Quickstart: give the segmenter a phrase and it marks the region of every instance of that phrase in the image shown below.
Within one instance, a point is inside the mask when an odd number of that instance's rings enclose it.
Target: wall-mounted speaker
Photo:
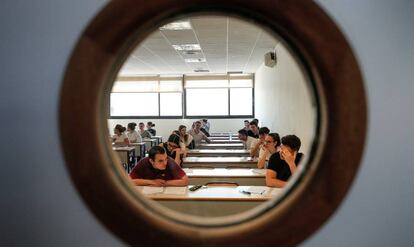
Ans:
[[[269,67],[273,67],[275,66],[277,62],[276,53],[274,52],[269,52],[264,55],[264,62],[265,66]]]

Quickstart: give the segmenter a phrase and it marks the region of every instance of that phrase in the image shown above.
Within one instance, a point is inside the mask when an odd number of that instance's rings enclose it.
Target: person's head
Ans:
[[[150,129],[153,127],[155,127],[155,124],[150,121],[148,122],[147,123],[147,128]]]
[[[175,134],[171,134],[168,139],[167,144],[168,144],[168,148],[170,151],[180,147],[180,138],[179,136]]]
[[[267,135],[271,132],[270,131],[267,127],[261,127],[259,130],[259,139],[264,140],[266,135]]]
[[[143,122],[140,122],[139,124],[139,128],[140,130],[144,130],[145,126]]]
[[[134,131],[136,127],[137,124],[132,122],[130,123],[128,123],[127,127],[128,131]]]
[[[202,119],[202,121],[204,124],[208,122],[208,120],[206,119]]]
[[[166,151],[163,147],[157,146],[153,146],[148,152],[149,161],[154,168],[160,170],[165,170],[167,165],[168,159],[168,155],[167,157]]]
[[[245,128],[249,128],[250,123],[249,120],[244,120],[244,124]]]
[[[249,126],[250,130],[251,130],[255,133],[259,132],[258,131],[258,126],[257,122],[253,121],[252,120],[249,124]]]
[[[264,144],[266,148],[272,149],[276,150],[279,145],[280,147],[280,137],[278,133],[270,133],[265,137],[264,142],[265,140]]]
[[[242,129],[238,131],[238,138],[243,141],[246,141],[247,139],[247,131],[244,129]]]
[[[184,125],[180,125],[178,129],[179,133],[181,136],[185,136],[185,135],[187,131],[186,126]]]
[[[295,135],[287,135],[281,138],[281,151],[284,152],[288,152],[292,154],[296,153],[299,151],[301,144],[301,142],[299,138]],[[282,156],[281,154],[281,157],[283,160]]]
[[[119,124],[117,124],[114,129],[114,133],[117,135],[121,135],[126,129],[126,128]]]
[[[199,130],[201,127],[201,122],[200,121],[196,121],[195,124],[195,129]]]

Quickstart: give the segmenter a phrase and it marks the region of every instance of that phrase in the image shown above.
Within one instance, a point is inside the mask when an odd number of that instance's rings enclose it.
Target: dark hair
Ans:
[[[259,135],[269,134],[270,132],[270,130],[266,127],[261,127],[259,130]]]
[[[248,120],[244,120],[244,123],[248,122],[250,125],[250,121]]]
[[[196,124],[199,123],[201,124],[201,121],[195,121]]]
[[[177,144],[178,147],[180,143],[180,138],[179,136],[175,134],[171,134],[168,139],[168,142],[171,142]]]
[[[137,124],[132,122],[130,123],[128,123],[127,127],[132,130],[135,130],[135,128]]]
[[[292,149],[296,151],[299,151],[301,144],[301,142],[299,138],[295,135],[287,135],[283,137],[282,136],[281,143],[284,145],[288,146]]]
[[[139,125],[146,125],[142,122],[140,122]]]
[[[258,123],[256,121],[252,121],[248,124],[251,125],[256,125],[254,126],[258,127]]]
[[[273,140],[275,142],[276,142],[275,148],[276,147],[280,146],[281,143],[279,134],[277,133],[269,133],[268,136],[270,136]]]
[[[151,127],[155,127],[155,123],[154,125],[150,120],[148,123],[147,121],[147,125]]]
[[[256,118],[255,117],[252,121],[257,123],[257,126],[259,124],[259,120]]]
[[[238,132],[239,134],[247,136],[248,135],[246,130],[244,129],[240,129]]]
[[[123,133],[126,129],[126,128],[119,124],[118,123],[115,127],[115,129],[116,129],[121,133]]]
[[[207,122],[209,120],[205,119],[202,119],[203,122]]]
[[[166,152],[166,151],[163,147],[159,146],[153,146],[148,152],[148,157],[153,160],[155,159],[156,154],[165,154]]]
[[[184,125],[180,125],[178,129],[178,135],[181,136],[181,130],[187,127]],[[187,133],[183,136],[185,137],[183,138],[186,143],[188,139],[188,134]]]

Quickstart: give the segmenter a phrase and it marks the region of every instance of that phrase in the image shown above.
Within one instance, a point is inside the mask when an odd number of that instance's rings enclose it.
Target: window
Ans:
[[[254,100],[253,95],[253,75],[224,75],[222,76],[207,76],[203,77],[199,76],[186,76],[184,81],[185,87],[185,100],[186,117],[198,117],[202,116],[213,117],[253,117],[253,104]]]
[[[182,77],[167,77],[155,76],[153,77],[119,77],[113,86],[110,98],[110,117],[113,118],[146,117],[168,117],[172,116],[178,117],[182,116]]]

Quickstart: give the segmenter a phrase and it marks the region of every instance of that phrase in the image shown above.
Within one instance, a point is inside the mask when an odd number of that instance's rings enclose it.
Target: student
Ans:
[[[150,132],[144,129],[145,126],[143,122],[140,122],[139,125],[139,132],[142,138],[151,138],[152,136]]]
[[[207,119],[202,119],[204,120],[200,120],[201,125],[200,130],[202,132],[208,137],[210,137],[210,133],[209,132],[205,127],[205,123],[207,123]],[[206,122],[203,121],[205,120]]]
[[[128,138],[131,143],[140,143],[142,142],[142,138],[140,134],[135,130],[137,124],[135,123],[128,123],[127,128],[127,134]]]
[[[242,129],[246,129],[244,130],[249,131],[250,129],[249,124],[250,126],[250,124],[249,120],[244,120],[244,128]]]
[[[155,127],[155,123],[154,125],[150,120],[148,123],[147,121],[147,131],[151,133],[152,136],[155,136],[156,134],[156,130],[152,127]]]
[[[259,138],[259,130],[258,125],[256,121],[251,121],[249,124],[250,131],[249,129],[248,132],[248,136],[250,136],[254,138]]]
[[[173,159],[167,156],[166,151],[163,147],[155,146],[150,149],[148,153],[148,157],[141,159],[131,172],[129,175],[135,185],[144,186],[188,186],[188,178],[185,173],[179,165],[177,165]]]
[[[210,122],[208,122],[208,119],[202,119],[202,124],[203,124],[202,128],[206,130],[207,133],[210,133]]]
[[[126,146],[130,144],[128,137],[125,133],[126,129],[126,128],[119,124],[117,124],[114,129],[114,134],[112,137],[112,141],[115,142],[115,145],[120,146]]]
[[[285,186],[289,178],[296,172],[296,168],[303,156],[303,154],[298,152],[300,148],[301,144],[300,140],[297,136],[293,135],[287,135],[282,138],[281,143],[280,151],[275,153],[270,157],[266,173],[266,185],[270,187],[276,187],[281,188]]]
[[[172,158],[173,158],[176,163],[181,166],[182,162],[182,157],[183,153],[180,146],[180,138],[179,136],[175,134],[171,134],[169,137],[167,142],[163,143],[162,142],[159,146],[163,147],[166,151],[167,155]]]
[[[247,131],[243,129],[242,129],[238,131],[238,138],[242,141],[244,145],[246,150],[251,150],[252,146],[256,139],[247,135]]]
[[[258,169],[267,168],[268,162],[271,156],[272,155],[277,152],[280,145],[280,138],[278,134],[279,133],[271,133],[266,135],[263,143],[262,147],[259,152],[259,156],[257,165]]]
[[[188,132],[193,137],[194,143],[196,148],[198,148],[201,143],[202,140],[204,140],[208,143],[210,143],[211,142],[209,138],[200,130],[201,126],[201,122],[200,121],[196,121],[194,124],[194,128]]]
[[[257,157],[259,156],[259,152],[263,146],[266,135],[270,133],[270,130],[266,127],[261,127],[259,130],[259,138],[255,140],[255,141],[252,145],[252,147],[250,151],[250,155],[252,158]]]
[[[187,148],[191,148],[192,140],[193,142],[193,137],[189,134],[187,132],[186,126],[182,125],[180,125],[178,129],[178,134],[180,137],[180,146],[183,151],[187,150],[185,149]]]

